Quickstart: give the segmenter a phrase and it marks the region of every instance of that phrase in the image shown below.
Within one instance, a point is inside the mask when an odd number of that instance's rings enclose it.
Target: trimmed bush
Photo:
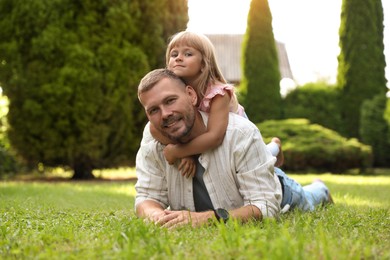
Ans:
[[[340,91],[334,86],[330,85],[326,82],[319,81],[321,82],[309,83],[295,89],[288,94],[284,100],[284,118],[306,118],[312,122],[337,131],[341,128],[341,122],[340,109],[338,101],[340,98]]]
[[[309,120],[305,119],[288,119],[286,120],[273,120],[265,121],[257,125],[261,132],[266,143],[274,136],[278,136],[282,141],[283,150],[285,157],[285,161],[282,167],[284,170],[295,171],[330,171],[336,173],[340,173],[347,170],[359,168],[361,172],[372,166],[372,151],[370,146],[362,144],[356,138],[348,139],[343,137],[336,132],[316,124],[311,124]]]

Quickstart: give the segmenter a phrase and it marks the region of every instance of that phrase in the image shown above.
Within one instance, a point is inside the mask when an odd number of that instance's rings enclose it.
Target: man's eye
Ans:
[[[175,102],[176,99],[175,99],[171,98],[173,99],[169,99],[165,102],[168,104],[171,104]]]
[[[154,114],[158,111],[156,108],[155,108],[151,109],[147,112],[151,115]]]

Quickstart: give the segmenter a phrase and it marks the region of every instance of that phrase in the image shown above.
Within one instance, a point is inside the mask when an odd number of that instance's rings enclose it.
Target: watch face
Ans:
[[[219,208],[215,210],[216,214],[220,220],[221,219],[224,220],[225,223],[229,218],[229,212],[227,210],[220,208]]]

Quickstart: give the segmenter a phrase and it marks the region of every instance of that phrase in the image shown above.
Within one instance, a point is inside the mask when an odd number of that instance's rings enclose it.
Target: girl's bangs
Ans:
[[[193,35],[184,33],[184,34],[181,35],[176,37],[171,41],[170,46],[171,49],[178,46],[187,46],[195,49],[199,51],[202,51],[201,45],[201,39]]]

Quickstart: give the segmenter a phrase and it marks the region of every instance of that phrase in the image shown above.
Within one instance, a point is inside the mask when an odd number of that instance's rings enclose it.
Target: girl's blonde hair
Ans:
[[[227,84],[227,82],[223,76],[219,67],[216,60],[215,51],[214,47],[210,40],[204,35],[188,31],[182,31],[172,36],[168,45],[166,53],[166,65],[168,66],[169,61],[170,57],[170,53],[173,48],[184,45],[195,49],[199,51],[202,55],[202,69],[200,75],[192,87],[194,88],[198,96],[199,101],[203,99],[207,88],[209,84],[213,84],[220,83]]]

